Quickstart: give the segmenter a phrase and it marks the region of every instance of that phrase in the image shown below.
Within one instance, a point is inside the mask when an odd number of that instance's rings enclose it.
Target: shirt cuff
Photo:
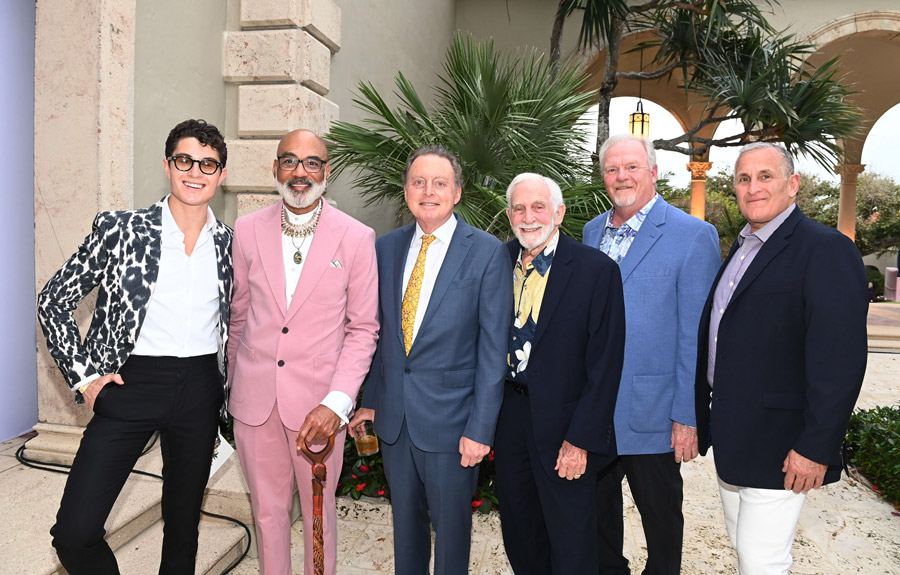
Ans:
[[[82,380],[79,383],[77,387],[75,387],[73,391],[77,391],[83,393],[87,387],[97,379],[98,379],[102,376],[98,373]]]
[[[328,393],[324,399],[319,403],[334,412],[341,420],[344,425],[349,424],[349,414],[353,406],[352,400],[346,393],[334,390]]]

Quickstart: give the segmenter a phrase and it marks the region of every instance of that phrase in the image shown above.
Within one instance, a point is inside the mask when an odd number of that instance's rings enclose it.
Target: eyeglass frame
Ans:
[[[173,162],[175,169],[181,172],[190,172],[193,168],[195,164],[199,165],[200,172],[206,175],[214,175],[225,167],[223,163],[211,158],[205,158],[198,160],[187,154],[176,154],[171,156],[167,156],[166,159],[169,162]],[[177,163],[177,158],[186,158],[192,161],[191,166],[186,169],[180,168]],[[202,169],[203,162],[210,162],[215,164],[216,168],[212,173],[208,173]]]
[[[278,169],[288,172],[293,172],[301,165],[303,165],[305,171],[309,174],[317,174],[321,172],[328,163],[328,159],[323,159],[317,156],[308,156],[302,159],[293,154],[288,153],[276,157]],[[312,160],[320,162],[321,166],[318,170],[311,170],[307,165],[307,160]],[[289,159],[297,161],[297,164],[291,168],[286,168],[282,166],[282,161],[285,159]]]

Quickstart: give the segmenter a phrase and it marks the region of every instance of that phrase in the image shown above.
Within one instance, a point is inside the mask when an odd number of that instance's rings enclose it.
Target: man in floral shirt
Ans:
[[[625,332],[623,291],[618,266],[601,252],[589,248],[558,232],[566,210],[559,186],[547,177],[525,173],[514,178],[507,191],[508,216],[517,239],[506,245],[514,268],[513,291],[513,322],[510,331],[504,398],[496,434],[496,479],[506,553],[516,574],[596,574],[599,566],[596,542],[597,529],[596,480],[599,471],[616,457],[612,418],[623,361]]]

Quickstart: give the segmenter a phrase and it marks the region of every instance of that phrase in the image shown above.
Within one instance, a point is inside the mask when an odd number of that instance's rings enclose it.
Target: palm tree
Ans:
[[[654,141],[655,148],[701,157],[712,146],[739,146],[754,140],[778,141],[807,155],[829,170],[838,162],[842,152],[836,141],[856,134],[859,123],[858,111],[847,99],[853,93],[836,79],[837,61],[833,59],[816,68],[806,62],[815,49],[773,29],[762,11],[776,0],[560,0],[551,38],[551,54],[558,63],[564,21],[577,11],[582,17],[578,46],[583,49],[606,48],[606,57],[599,97],[597,149],[609,136],[609,104],[619,80],[671,81],[673,77],[681,81],[683,89],[705,107],[704,116],[681,137]],[[625,33],[648,32],[652,38],[634,47],[653,55],[649,66],[638,71],[619,70],[619,59]],[[701,130],[734,118],[742,123],[742,132],[723,138],[700,137]]]
[[[583,224],[610,206],[599,185],[591,181],[589,159],[579,127],[580,118],[592,104],[595,96],[582,90],[587,77],[571,69],[560,70],[554,80],[547,59],[533,50],[518,59],[496,52],[491,41],[479,44],[472,37],[457,34],[449,47],[432,106],[427,108],[416,90],[401,72],[395,79],[400,106],[393,111],[370,83],[360,82],[354,103],[369,115],[360,125],[335,121],[327,138],[333,142],[331,157],[336,173],[352,170],[355,184],[368,205],[385,202],[398,206],[401,219],[407,216],[400,176],[408,155],[421,145],[439,144],[458,155],[463,168],[463,196],[455,211],[470,224],[503,238],[509,237],[509,225],[504,215],[506,186],[519,172],[537,172],[560,183],[568,210],[562,228],[569,235],[580,239]]]

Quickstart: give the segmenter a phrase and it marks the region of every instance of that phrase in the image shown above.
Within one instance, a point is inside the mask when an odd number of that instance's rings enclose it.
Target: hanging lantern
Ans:
[[[637,109],[635,113],[630,114],[629,119],[629,133],[634,136],[645,138],[649,138],[650,132],[650,114],[643,111],[642,99],[641,101],[640,98],[637,104]]]

